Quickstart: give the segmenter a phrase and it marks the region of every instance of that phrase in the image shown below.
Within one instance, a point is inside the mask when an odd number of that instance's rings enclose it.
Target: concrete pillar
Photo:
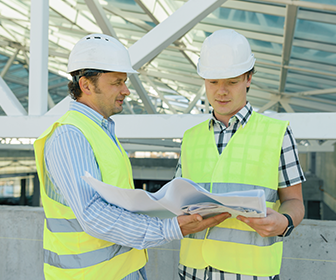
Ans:
[[[26,180],[28,179],[24,178],[22,179],[21,180],[21,184],[20,199],[19,204],[22,205],[26,205]]]
[[[34,177],[33,184],[34,184],[34,188],[32,200],[32,206],[40,206],[40,184],[39,179],[37,173],[36,173]]]

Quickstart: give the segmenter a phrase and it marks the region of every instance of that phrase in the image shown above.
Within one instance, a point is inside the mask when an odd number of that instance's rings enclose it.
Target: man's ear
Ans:
[[[90,81],[86,78],[85,77],[81,77],[79,80],[79,86],[81,90],[83,93],[83,94],[87,95],[91,95],[92,93],[92,85]]]
[[[246,77],[247,79],[247,87],[250,87],[252,78],[252,73],[248,73]]]

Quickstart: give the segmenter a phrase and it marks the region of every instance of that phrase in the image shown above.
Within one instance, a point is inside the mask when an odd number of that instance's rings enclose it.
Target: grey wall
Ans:
[[[316,153],[316,163],[315,174],[323,180],[323,199],[330,209],[336,212],[336,147],[334,144],[335,148],[334,152],[324,153]]]
[[[0,206],[0,280],[43,280],[42,267],[43,260],[42,245],[42,235],[44,214],[42,208],[35,207],[13,206]],[[281,280],[306,280],[335,279],[336,271],[336,221],[304,220],[284,242],[284,252],[283,263],[281,271]],[[150,280],[178,280],[176,273],[176,269],[178,261],[179,242],[175,241],[159,248],[153,248],[148,250],[150,259],[147,265],[147,274]]]
[[[42,272],[43,255],[42,246],[42,240],[44,213],[42,207],[14,206],[0,206],[0,280],[38,280],[43,279]]]
[[[303,183],[302,187],[303,191],[303,197],[305,201],[306,213],[305,218],[309,218],[325,220],[336,220],[336,144],[334,144],[334,152],[320,152],[300,153],[299,155],[301,167],[305,173],[307,181]],[[319,214],[320,218],[314,217],[309,217],[308,211],[313,212],[317,210],[308,207],[308,201],[321,201]]]

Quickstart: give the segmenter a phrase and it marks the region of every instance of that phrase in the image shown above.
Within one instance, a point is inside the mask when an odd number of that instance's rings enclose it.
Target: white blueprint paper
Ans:
[[[229,212],[234,216],[241,214],[247,217],[266,217],[266,207],[264,191],[259,189],[255,190],[241,191],[232,192],[220,194],[214,194],[207,191],[195,183],[185,178],[176,178],[169,182],[154,194],[141,189],[123,189],[102,182],[94,178],[87,172],[82,178],[92,187],[108,202],[112,204],[128,210],[132,212],[143,213],[152,216],[163,218],[173,217],[177,215],[182,215],[188,212],[188,206],[191,206],[191,213],[196,213],[200,212],[203,216],[214,213]],[[208,208],[210,206],[202,204],[199,210],[195,209],[199,206],[198,203],[213,203],[225,205],[216,210],[211,206],[209,211],[203,207]]]

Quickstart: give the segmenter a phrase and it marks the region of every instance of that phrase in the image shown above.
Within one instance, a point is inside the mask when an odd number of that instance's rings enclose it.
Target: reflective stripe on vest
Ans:
[[[229,229],[225,227],[215,227],[208,230],[204,230],[200,232],[193,234],[189,235],[188,238],[192,238],[202,240],[206,237],[209,239],[218,241],[231,242],[249,245],[249,244],[259,246],[268,246],[272,245],[277,242],[281,242],[283,238],[275,237],[269,237],[265,238],[260,236],[259,234],[254,231],[245,231],[234,229]]]
[[[58,233],[65,232],[83,232],[83,230],[79,223],[78,223],[77,219],[58,219],[46,218],[47,227],[50,232]]]
[[[48,250],[44,250],[44,262],[56,267],[66,269],[75,269],[86,268],[110,260],[114,257],[121,254],[129,252],[132,248],[115,244],[108,247],[93,251],[80,254],[71,255],[59,255],[53,252]]]
[[[46,218],[44,228],[44,234],[43,243],[45,255],[44,273],[47,280],[54,279],[120,279],[137,270],[144,266],[148,259],[146,250],[139,250],[132,248],[121,246],[104,240],[98,239],[84,232],[70,207],[61,204],[48,197],[45,191],[44,180],[44,147],[46,139],[53,133],[57,126],[66,124],[73,125],[80,129],[90,144],[101,171],[102,180],[106,183],[114,185],[122,188],[134,188],[131,167],[128,157],[117,139],[121,149],[119,150],[114,143],[98,125],[81,113],[74,111],[69,111],[42,134],[34,143],[37,169],[40,181],[41,192],[41,196]]]
[[[215,142],[213,129],[209,130],[208,121],[202,123],[187,131],[183,137],[181,159],[183,177],[190,179],[214,193],[222,193],[240,190],[261,189],[265,191],[267,207],[277,210],[280,204],[277,191],[278,187],[278,165],[283,138],[288,122],[281,121],[269,118],[253,112],[248,122],[244,127],[240,127],[232,137],[220,156]],[[268,276],[279,274],[282,256],[282,243],[280,238],[264,238],[260,236],[250,227],[234,218],[230,218],[214,228],[191,235],[181,241],[180,260],[182,265],[201,269],[209,265],[223,271],[245,275]]]

